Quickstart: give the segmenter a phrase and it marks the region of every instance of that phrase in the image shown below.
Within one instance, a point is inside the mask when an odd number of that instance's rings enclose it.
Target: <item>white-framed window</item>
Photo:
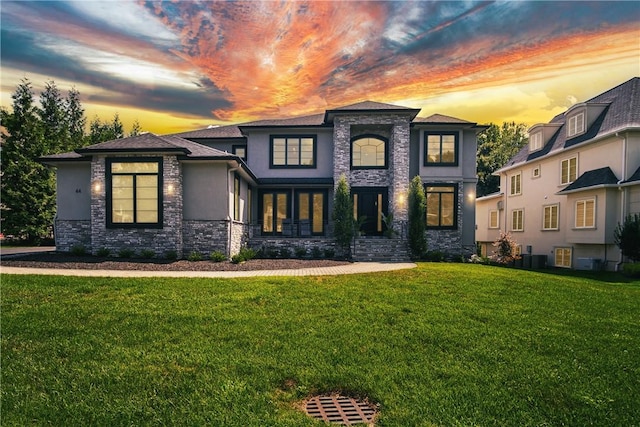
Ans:
[[[532,152],[542,149],[543,145],[543,136],[542,132],[539,131],[530,135],[529,140],[529,151]]]
[[[532,169],[532,178],[539,178],[541,175],[541,167],[542,166],[538,165]]]
[[[571,268],[572,249],[568,247],[559,247],[554,249],[554,264],[556,267]]]
[[[521,173],[519,173],[514,175],[510,176],[510,186],[509,193],[511,196],[520,195],[522,190],[522,186]]]
[[[585,132],[585,116],[584,112],[580,112],[568,118],[567,123],[567,136],[572,137],[580,134]]]
[[[577,156],[561,160],[561,184],[564,185],[569,184],[576,180],[577,178],[578,165],[578,161]]]
[[[581,200],[576,201],[575,210],[575,228],[595,228],[596,202],[595,197],[594,198]]]
[[[522,209],[516,209],[512,211],[511,226],[511,230],[514,231],[524,231],[524,210]]]
[[[497,210],[490,210],[489,213],[489,228],[492,229],[497,229],[499,226],[499,211]]]
[[[552,205],[548,205],[543,207],[543,230],[558,230],[559,226],[558,227],[559,215],[559,204],[554,204]]]

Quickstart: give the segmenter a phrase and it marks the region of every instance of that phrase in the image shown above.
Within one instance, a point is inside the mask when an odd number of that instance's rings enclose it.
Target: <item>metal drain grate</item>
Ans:
[[[338,395],[334,395],[316,396],[307,401],[305,408],[306,413],[312,417],[326,422],[335,423],[348,426],[353,424],[362,423],[372,423],[377,412],[374,406],[366,402],[357,400],[352,398]]]

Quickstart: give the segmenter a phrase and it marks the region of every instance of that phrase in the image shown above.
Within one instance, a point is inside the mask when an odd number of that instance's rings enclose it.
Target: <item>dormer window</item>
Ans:
[[[532,152],[542,149],[543,143],[543,136],[542,131],[531,134],[529,140],[529,151]]]
[[[580,112],[568,118],[567,125],[567,137],[572,137],[581,134],[585,132],[585,116],[584,112]]]

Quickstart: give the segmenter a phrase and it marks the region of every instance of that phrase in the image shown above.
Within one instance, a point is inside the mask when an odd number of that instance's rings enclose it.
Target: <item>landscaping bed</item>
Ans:
[[[228,261],[216,262],[209,260],[196,261],[182,260],[123,258],[88,256],[80,256],[63,253],[47,252],[49,253],[37,253],[6,257],[2,258],[2,265],[9,267],[42,268],[78,269],[101,270],[128,270],[151,271],[238,271],[294,269],[307,268],[328,267],[347,264],[347,261],[321,259],[317,260],[307,259],[253,259],[240,263],[235,264]]]

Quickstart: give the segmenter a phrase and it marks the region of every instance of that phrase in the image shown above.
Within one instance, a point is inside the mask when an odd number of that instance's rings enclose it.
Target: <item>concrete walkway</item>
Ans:
[[[226,278],[281,276],[314,276],[354,274],[391,271],[416,267],[415,263],[386,263],[360,262],[336,266],[326,267],[293,269],[273,270],[231,271],[149,271],[127,270],[103,270],[69,269],[28,268],[16,267],[4,267],[0,265],[0,274],[27,274],[95,277],[175,277]]]

